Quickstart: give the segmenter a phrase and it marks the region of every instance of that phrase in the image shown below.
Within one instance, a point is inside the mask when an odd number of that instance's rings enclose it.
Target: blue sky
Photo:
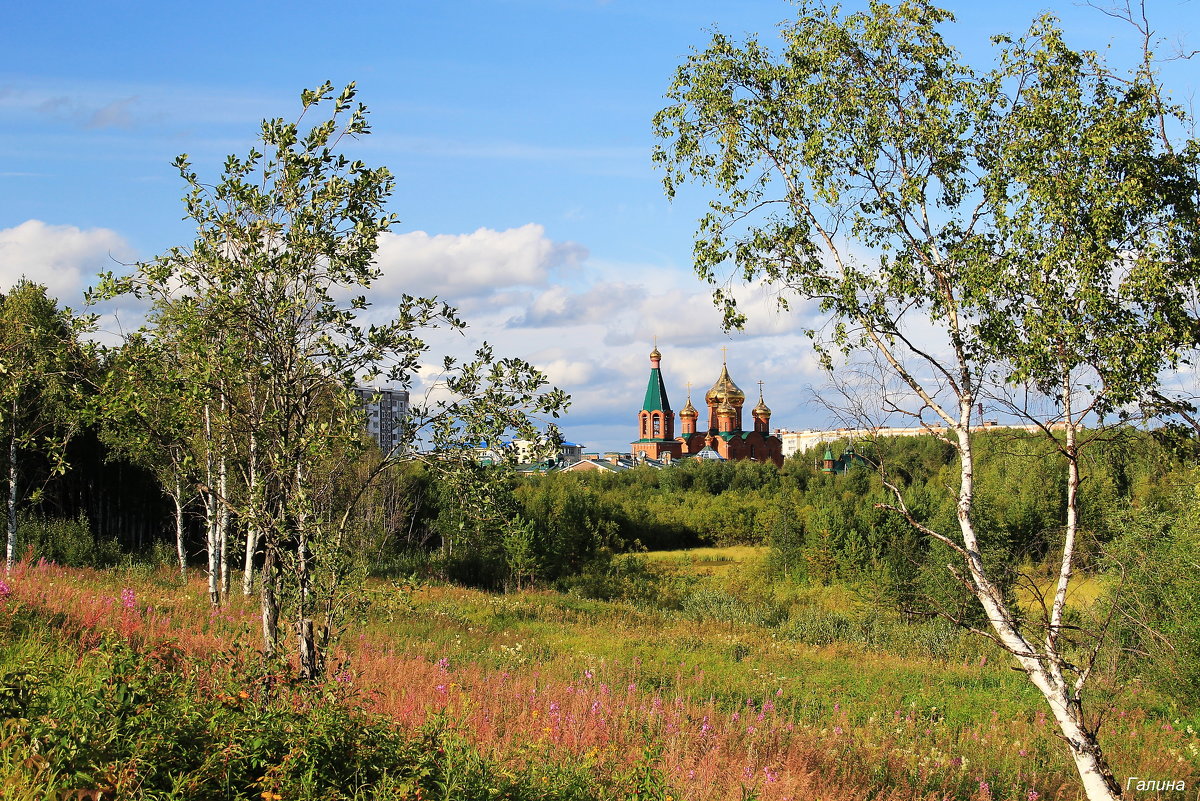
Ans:
[[[596,449],[626,449],[645,384],[651,338],[657,334],[672,403],[681,408],[689,380],[701,394],[717,377],[724,345],[733,377],[749,393],[761,378],[776,426],[798,429],[836,422],[814,398],[825,382],[802,335],[803,315],[777,316],[767,298],[750,301],[753,324],[746,334],[724,335],[704,287],[690,271],[691,232],[705,200],[697,189],[668,204],[650,160],[652,114],[660,108],[675,65],[716,26],[728,33],[769,35],[793,8],[780,0],[503,0],[420,3],[404,1],[333,6],[306,2],[104,3],[9,4],[0,43],[0,289],[27,273],[73,307],[96,271],[156,254],[193,238],[179,202],[183,187],[170,162],[186,151],[202,176],[217,176],[225,154],[246,152],[263,116],[294,116],[301,88],[356,81],[376,131],[355,148],[364,160],[390,167],[398,181],[390,207],[402,221],[379,255],[386,275],[373,298],[381,314],[400,292],[435,292],[458,305],[472,328],[468,340],[437,340],[438,347],[462,352],[481,338],[538,364],[576,400],[564,424],[568,438]],[[1095,10],[1064,2],[951,3],[959,20],[946,34],[976,65],[986,63],[990,33],[1019,32],[1043,9],[1062,16],[1072,45],[1132,53],[1132,32]],[[1197,48],[1196,4],[1150,1],[1151,20],[1166,37]],[[1183,101],[1193,89],[1188,62],[1170,67],[1167,82]],[[136,309],[126,309],[120,324],[136,325]]]

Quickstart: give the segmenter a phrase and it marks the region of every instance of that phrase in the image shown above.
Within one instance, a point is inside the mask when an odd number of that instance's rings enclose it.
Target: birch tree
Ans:
[[[755,38],[737,44],[721,33],[679,68],[655,125],[661,141],[655,153],[670,197],[685,183],[702,183],[715,196],[695,235],[695,262],[731,327],[745,322],[728,289],[735,278],[775,285],[783,306],[798,299],[815,300],[826,321],[809,332],[828,366],[835,354],[879,358],[902,388],[880,400],[883,407],[939,432],[959,455],[955,531],[935,530],[909,512],[899,489],[891,507],[957,556],[949,568],[978,600],[989,625],[977,631],[1003,646],[1044,697],[1062,733],[1089,799],[1112,799],[1122,794],[1100,747],[1098,718],[1086,716],[1082,699],[1098,644],[1072,641],[1063,626],[1067,587],[1075,572],[1076,492],[1071,492],[1054,596],[1044,621],[1032,622],[1004,599],[999,566],[984,559],[974,505],[976,470],[973,440],[982,400],[1016,384],[1051,397],[1058,419],[1070,421],[1062,447],[1073,489],[1078,489],[1078,429],[1092,414],[1113,412],[1148,389],[1193,341],[1185,301],[1196,286],[1194,146],[1172,147],[1162,134],[1169,115],[1150,69],[1115,77],[1094,54],[1070,51],[1051,18],[1043,18],[1018,42],[1000,39],[998,65],[982,73],[968,67],[937,31],[952,15],[920,0],[890,6],[874,1],[866,12],[845,15],[816,3],[800,3],[798,19],[782,28],[782,49],[775,54]]]
[[[380,377],[407,387],[427,351],[422,329],[464,327],[452,306],[435,298],[403,297],[392,321],[364,325],[357,316],[369,307],[366,291],[380,273],[374,262],[378,237],[397,222],[385,206],[394,186],[389,171],[346,156],[342,148],[370,132],[366,108],[356,102],[353,84],[338,93],[328,84],[302,93],[300,118],[263,120],[258,148],[243,158],[230,155],[216,184],[204,183],[185,155],[175,162],[189,189],[184,204],[198,231],[193,245],[174,249],[124,277],[108,276],[100,290],[105,297],[129,292],[149,295],[155,304],[151,328],[169,312],[183,342],[191,343],[203,373],[195,376],[216,391],[208,412],[223,415],[222,429],[235,437],[212,437],[209,444],[226,452],[241,446],[249,457],[233,461],[246,492],[222,491],[220,476],[199,486],[233,511],[239,523],[258,537],[263,557],[260,585],[264,652],[276,655],[282,614],[290,619],[303,676],[316,679],[323,672],[323,655],[353,597],[351,540],[356,504],[370,483],[395,461],[414,457],[421,432],[443,465],[451,447],[499,436],[507,428],[530,432],[528,413],[556,414],[567,402],[562,392],[547,389],[542,374],[521,360],[496,358],[486,344],[466,363],[444,358],[441,399],[417,408],[402,424],[397,446],[350,487],[357,457],[367,446],[354,385]],[[328,113],[314,122],[305,117]]]
[[[17,512],[22,503],[36,501],[41,493],[33,474],[22,469],[23,462],[35,455],[47,461],[52,475],[66,470],[65,447],[79,423],[83,402],[76,379],[79,371],[85,369],[83,352],[77,344],[76,332],[85,321],[73,318],[69,311],[59,310],[54,300],[47,296],[46,288],[22,278],[6,296],[0,296],[0,439],[4,444],[6,515],[5,571],[10,573],[16,558]]]

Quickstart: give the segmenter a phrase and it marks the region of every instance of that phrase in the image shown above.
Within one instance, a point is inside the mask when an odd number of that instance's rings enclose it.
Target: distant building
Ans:
[[[809,430],[799,431],[777,430],[773,434],[780,439],[782,444],[782,453],[785,458],[794,454],[805,451],[815,446],[840,440],[861,441],[869,441],[882,438],[930,435],[947,436],[947,429],[942,426],[916,427],[899,427],[882,426],[869,428],[842,428],[822,430]],[[987,421],[974,427],[973,431],[1018,431],[1036,434],[1042,430],[1038,425],[1003,425],[995,421]],[[1050,430],[1060,430],[1064,427],[1059,423],[1049,425]]]
[[[708,411],[707,425],[702,430],[697,427],[699,413],[692,403],[689,391],[687,404],[679,413],[682,432],[676,437],[674,430],[674,413],[671,409],[661,371],[661,355],[656,346],[650,355],[650,376],[642,408],[638,414],[639,439],[630,444],[633,453],[650,460],[677,459],[686,457],[717,458],[728,460],[748,459],[782,465],[783,457],[781,440],[770,433],[770,410],[763,400],[760,381],[760,399],[752,409],[753,427],[747,431],[742,428],[742,411],[747,397],[733,381],[724,362],[716,384],[704,395]]]
[[[396,447],[398,440],[396,429],[399,422],[409,411],[409,395],[408,391],[385,388],[376,388],[356,387],[354,391],[367,417],[367,431],[383,452],[388,453]]]
[[[485,444],[475,447],[476,459],[482,464],[496,464],[504,462],[510,455],[518,466],[530,465],[558,467],[578,462],[582,457],[583,446],[573,442],[563,441],[555,453],[548,452],[547,443],[530,440],[520,439],[503,441],[495,445]]]
[[[583,454],[580,460],[559,468],[559,472],[619,472],[643,466],[659,469],[669,466],[675,463],[669,452],[665,452],[661,459],[648,458],[644,454],[608,452],[602,455],[598,453],[589,453]]]

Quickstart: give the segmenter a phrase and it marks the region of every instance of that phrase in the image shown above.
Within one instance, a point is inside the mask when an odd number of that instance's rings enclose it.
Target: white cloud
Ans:
[[[78,305],[82,292],[98,272],[110,270],[133,258],[133,250],[127,241],[114,230],[103,228],[83,229],[68,225],[51,225],[38,220],[29,220],[14,227],[0,230],[0,290],[8,290],[22,277],[46,286],[50,294],[65,304]]]
[[[420,231],[402,234],[385,233],[380,237],[377,264],[384,274],[372,289],[377,297],[395,298],[404,293],[412,295],[436,295],[455,304],[461,299],[488,295],[500,289],[524,286],[544,286],[554,269],[574,267],[588,255],[586,249],[574,243],[553,241],[546,236],[543,226],[533,223],[503,231],[481,228],[470,234],[430,234]]]

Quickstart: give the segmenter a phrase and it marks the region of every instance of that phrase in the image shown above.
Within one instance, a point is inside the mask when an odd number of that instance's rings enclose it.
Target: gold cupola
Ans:
[[[741,407],[745,401],[745,395],[733,381],[728,372],[727,365],[723,363],[721,375],[713,386],[705,395],[706,404],[711,406],[715,404],[728,403],[736,407]]]
[[[763,382],[759,381],[760,396],[757,405],[751,410],[754,417],[770,417],[771,413],[770,409],[764,402],[763,397],[762,386]]]

